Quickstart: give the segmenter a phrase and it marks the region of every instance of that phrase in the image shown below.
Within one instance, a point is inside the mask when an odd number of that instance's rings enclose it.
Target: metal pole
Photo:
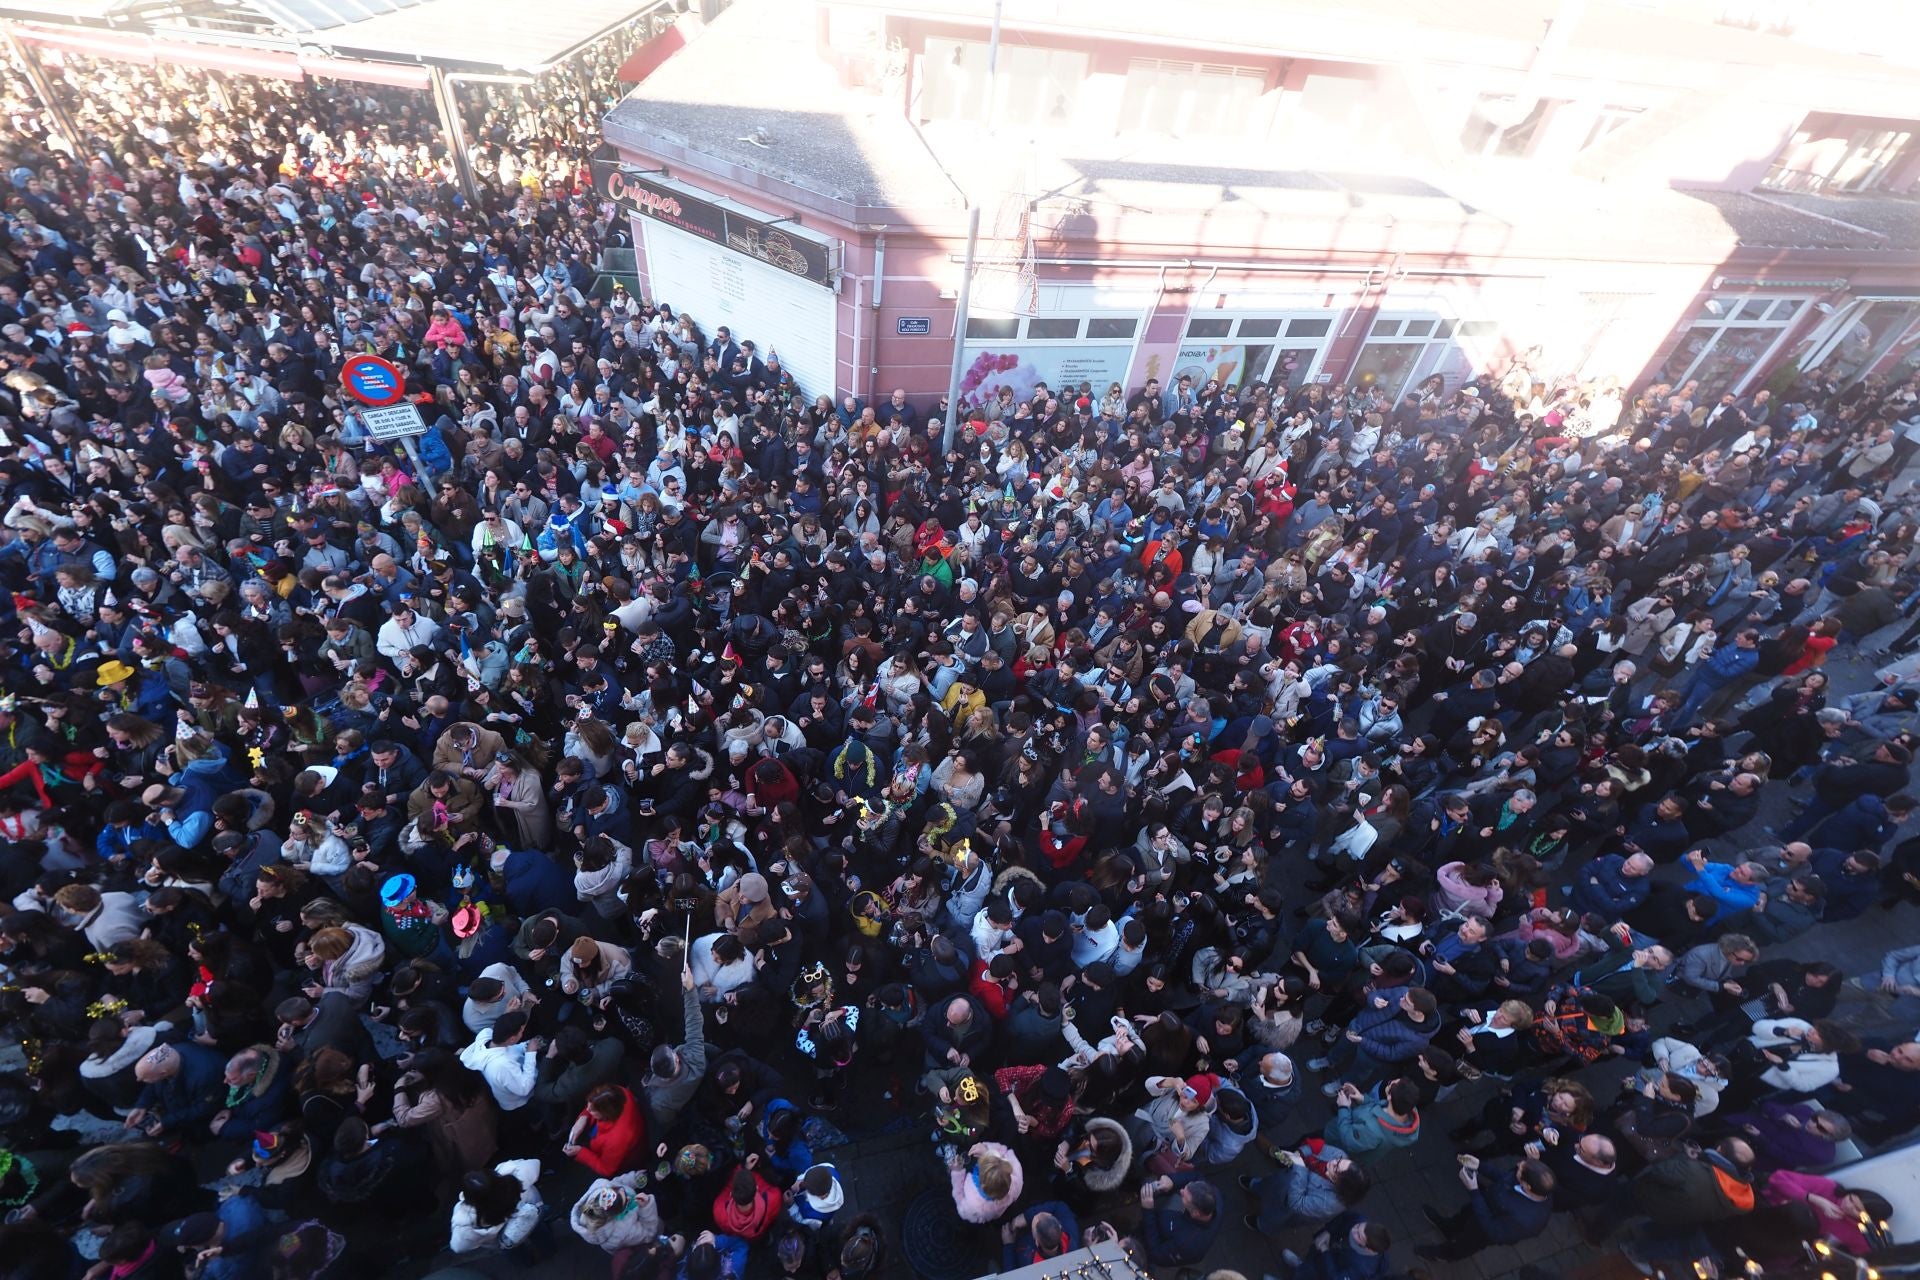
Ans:
[[[77,156],[81,142],[81,136],[65,104],[56,93],[36,50],[27,42],[19,38],[12,23],[0,21],[0,30],[4,30],[8,43],[23,69],[42,107],[52,118],[69,151]]]
[[[946,420],[943,438],[943,454],[952,452],[960,416],[960,388],[965,350],[965,341],[980,223],[979,201],[969,192],[968,227],[964,254],[962,275],[955,312],[954,343],[950,367]],[[988,53],[987,116],[986,128],[987,140],[991,143],[995,98],[997,63],[1004,0],[995,0]]]
[[[414,466],[416,478],[425,486],[430,486],[436,477],[432,475],[418,450],[415,436],[408,435],[401,438],[402,448]]]
[[[444,140],[454,159],[457,180],[470,207],[478,208],[477,190],[471,168],[464,128],[453,86],[443,67],[430,67],[430,87],[440,122]]]

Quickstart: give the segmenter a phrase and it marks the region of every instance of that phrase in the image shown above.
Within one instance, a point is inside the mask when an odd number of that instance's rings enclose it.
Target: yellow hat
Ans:
[[[96,673],[96,684],[101,687],[119,683],[132,678],[136,673],[136,669],[124,662],[114,658],[101,664]]]

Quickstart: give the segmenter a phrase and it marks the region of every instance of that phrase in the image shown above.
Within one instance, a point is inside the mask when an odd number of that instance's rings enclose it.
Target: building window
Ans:
[[[1708,298],[1661,368],[1659,379],[1676,386],[1690,380],[1698,381],[1707,395],[1716,396],[1726,391],[1737,391],[1768,362],[1808,299],[1748,294],[1725,294]]]
[[[1118,122],[1119,133],[1162,133],[1189,136],[1235,136],[1247,133],[1256,122],[1258,102],[1266,87],[1266,73],[1256,68],[1156,59],[1132,59],[1129,64]]]
[[[1236,336],[1243,338],[1271,338],[1277,336],[1280,332],[1283,320],[1276,319],[1249,319],[1240,322]]]
[[[1645,108],[1614,106],[1610,105],[1601,108],[1579,149],[1584,152],[1598,145],[1618,130],[1643,114]]]
[[[1128,340],[1134,338],[1138,325],[1137,319],[1093,318],[1088,321],[1086,336],[1089,340]]]
[[[1017,336],[1020,322],[1018,318],[968,317],[966,335],[970,339],[1010,340]]]
[[[1076,112],[1079,89],[1088,76],[1089,55],[1071,50],[1002,43],[996,87],[995,120],[1070,125]],[[985,122],[988,108],[987,41],[929,38],[921,63],[921,93],[918,111],[921,120],[946,119]]]
[[[1528,106],[1512,95],[1482,94],[1462,129],[1461,146],[1468,154],[1519,157],[1527,155],[1538,131],[1557,102],[1549,99],[1536,99]]]
[[[1818,137],[1805,127],[1798,131],[1776,159],[1760,186],[1771,190],[1863,192],[1879,188],[1910,151],[1915,135],[1912,129],[1868,128]]]
[[[1332,323],[1331,319],[1296,319],[1288,322],[1286,332],[1288,337],[1296,338],[1307,337],[1324,337],[1330,332]]]
[[[1450,389],[1458,387],[1477,362],[1476,349],[1485,345],[1455,340],[1493,335],[1498,329],[1497,321],[1457,321],[1432,314],[1376,317],[1349,378],[1363,385],[1378,385],[1395,401],[1437,373]]]
[[[1230,319],[1205,318],[1190,320],[1187,329],[1187,338],[1224,338],[1230,334],[1234,322]]]
[[[1078,338],[1080,323],[1079,319],[1043,318],[1036,318],[1028,321],[1026,337],[1033,339],[1048,339],[1057,340]]]

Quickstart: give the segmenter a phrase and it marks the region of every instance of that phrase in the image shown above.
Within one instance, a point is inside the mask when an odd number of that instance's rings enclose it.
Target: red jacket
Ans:
[[[750,1243],[757,1242],[768,1234],[781,1216],[783,1199],[780,1189],[760,1176],[757,1171],[752,1173],[755,1185],[755,1196],[751,1203],[743,1208],[734,1202],[730,1186],[723,1187],[712,1206],[713,1223],[721,1232],[742,1238]]]
[[[640,1153],[645,1141],[645,1121],[639,1102],[630,1091],[622,1088],[626,1104],[619,1117],[610,1123],[601,1122],[589,1116],[589,1128],[579,1150],[574,1153],[574,1158],[603,1178],[611,1178],[628,1169]]]
[[[977,959],[973,965],[969,990],[986,1008],[996,1023],[1006,1020],[1011,1004],[1011,994],[988,975],[988,964]]]

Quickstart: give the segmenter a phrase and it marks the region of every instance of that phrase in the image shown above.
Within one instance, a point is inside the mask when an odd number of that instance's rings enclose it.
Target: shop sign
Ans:
[[[594,160],[592,166],[596,192],[629,213],[666,224],[827,287],[833,284],[831,260],[827,247],[813,240],[789,234],[785,229],[628,172],[616,161]]]

